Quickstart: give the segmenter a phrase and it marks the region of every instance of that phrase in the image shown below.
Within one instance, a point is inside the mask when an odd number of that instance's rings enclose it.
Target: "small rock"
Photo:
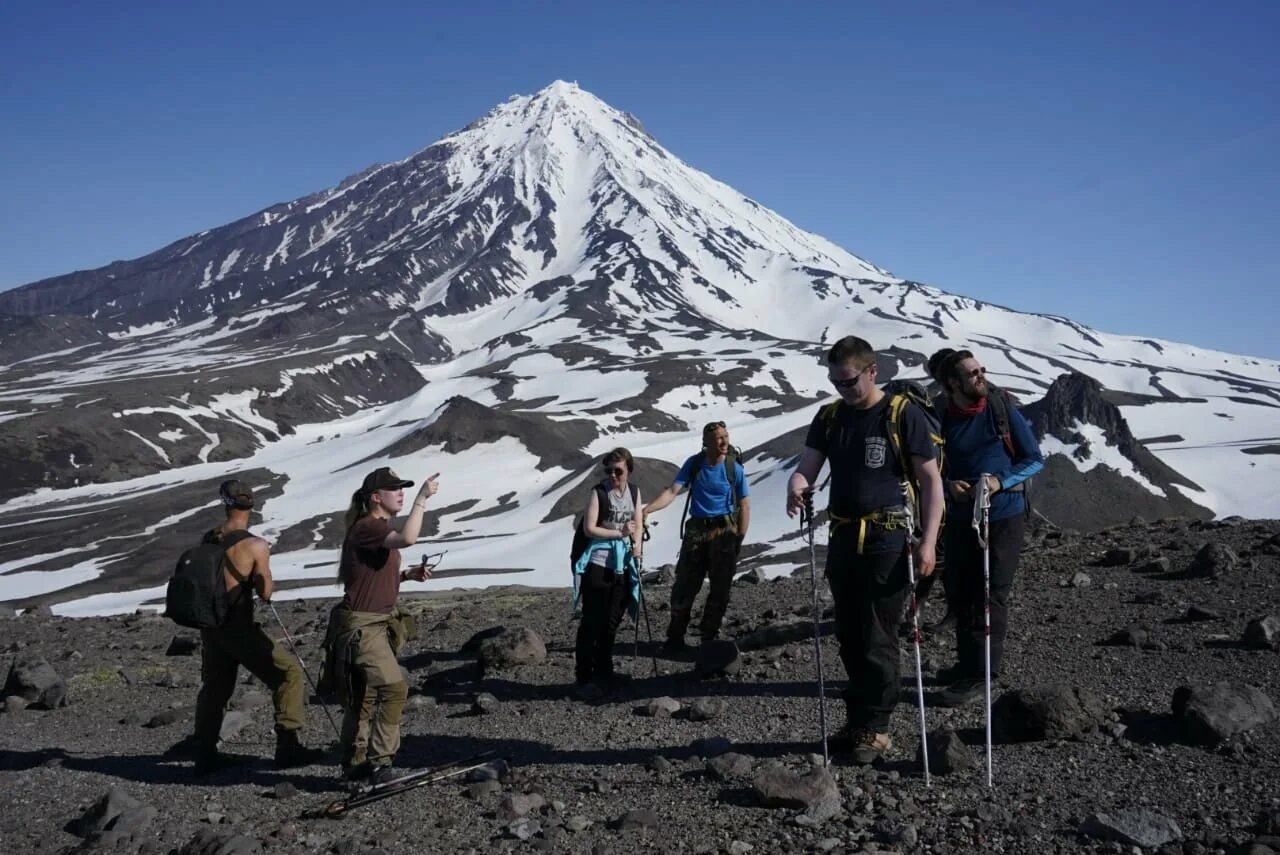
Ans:
[[[564,826],[569,832],[579,833],[589,828],[592,824],[591,820],[581,815],[573,815],[566,820]]]
[[[646,715],[653,717],[668,717],[678,712],[681,708],[681,704],[672,698],[664,696],[649,701],[645,708]]]
[[[727,752],[706,761],[706,770],[709,776],[715,780],[726,781],[736,778],[744,778],[751,775],[753,764],[751,757],[734,752]]]
[[[754,847],[750,844],[740,840],[734,840],[729,845],[728,850],[731,855],[743,855],[752,851]]]
[[[1131,625],[1125,629],[1117,632],[1105,640],[1103,644],[1115,646],[1123,646],[1142,647],[1149,639],[1150,633],[1147,628],[1136,625]]]
[[[735,582],[742,584],[758,584],[767,580],[763,570],[757,567],[743,573],[736,578]]]
[[[225,712],[219,734],[219,741],[228,742],[234,739],[250,722],[249,716],[243,712],[236,710]],[[148,725],[153,727],[158,725]]]
[[[1070,587],[1079,588],[1089,587],[1092,583],[1091,579],[1085,572],[1076,572],[1071,578],[1069,583]]]
[[[406,708],[414,711],[423,712],[433,710],[438,707],[438,702],[436,698],[428,695],[420,694],[415,694],[408,698],[406,704]]]
[[[478,782],[469,785],[466,791],[468,797],[478,801],[488,796],[501,793],[502,787],[500,783],[496,780],[487,780]]]
[[[520,840],[528,840],[538,834],[542,831],[541,825],[539,821],[535,819],[526,817],[521,817],[510,822],[507,827],[508,833],[513,837]]]
[[[515,666],[541,663],[545,661],[547,655],[545,643],[537,633],[526,627],[505,629],[495,636],[482,640],[479,644],[477,651],[478,660],[485,671],[499,670]]]
[[[68,705],[68,687],[66,682],[44,658],[33,654],[25,654],[20,656],[13,662],[0,695],[5,697],[16,696],[22,697],[30,707],[38,709],[53,709]]]
[[[1221,615],[1212,610],[1194,604],[1189,606],[1184,618],[1187,622],[1211,621],[1221,619]]]
[[[471,706],[472,713],[479,715],[489,714],[495,712],[498,708],[500,703],[496,697],[490,693],[482,692],[476,695]]]
[[[40,605],[24,609],[21,615],[25,616],[39,618],[50,618],[54,616],[50,605]]]
[[[1217,578],[1234,569],[1239,562],[1238,556],[1228,547],[1219,543],[1207,543],[1197,552],[1188,569],[1189,576],[1200,578]]]
[[[961,740],[954,730],[948,728],[938,731],[933,731],[928,734],[927,741],[929,752],[929,767],[932,772],[945,775],[977,767],[979,760],[973,749]],[[917,762],[923,763],[922,753],[917,748]]]
[[[1180,828],[1172,819],[1145,808],[1129,808],[1111,813],[1096,813],[1087,818],[1080,828],[1081,833],[1094,838],[1116,841],[1123,844],[1147,848],[1155,848],[1179,839],[1183,836]]]
[[[502,797],[497,808],[497,816],[500,821],[509,822],[520,817],[524,817],[541,809],[545,804],[545,799],[540,793],[511,793]]]
[[[143,727],[150,728],[155,728],[167,726],[180,722],[187,718],[191,713],[191,707],[176,707],[161,712],[154,715],[143,724]]]
[[[1270,615],[1250,621],[1246,627],[1243,636],[1243,643],[1249,648],[1280,650],[1280,617]]]
[[[1099,562],[1100,566],[1109,567],[1125,566],[1133,562],[1137,554],[1136,550],[1127,548],[1113,548],[1106,551]]]
[[[688,716],[691,721],[711,721],[723,713],[727,705],[723,699],[715,698],[697,698],[690,706],[688,710]]]
[[[698,647],[695,662],[695,669],[698,676],[704,678],[723,676],[731,676],[741,669],[741,660],[738,647],[732,640],[719,639],[703,643]]]
[[[812,639],[814,632],[813,621],[802,619],[786,619],[746,634],[735,640],[740,651],[750,651],[771,648]]]
[[[1276,710],[1270,698],[1257,687],[1236,681],[1225,681],[1206,686],[1181,686],[1175,690],[1172,701],[1172,709],[1183,741],[1212,747],[1252,728],[1273,721],[1276,717]]]
[[[1169,572],[1171,566],[1170,559],[1163,557],[1158,557],[1135,567],[1133,572],[1145,574],[1161,574]]]
[[[661,755],[653,755],[646,763],[647,767],[652,771],[660,773],[664,773],[672,771],[674,767],[672,763],[665,757]]]
[[[27,707],[27,702],[25,698],[17,695],[12,695],[5,698],[4,703],[5,712],[14,713],[20,712]]]

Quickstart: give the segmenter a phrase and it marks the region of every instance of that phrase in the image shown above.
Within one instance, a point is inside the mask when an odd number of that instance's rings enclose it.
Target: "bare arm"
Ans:
[[[803,450],[796,469],[791,475],[788,483],[787,502],[786,508],[788,516],[795,516],[803,505],[803,494],[813,489],[819,473],[826,460],[825,455],[816,449],[806,446]]]
[[[636,511],[631,535],[633,552],[638,559],[642,558],[643,552],[643,537],[645,508],[641,501],[641,494],[638,486],[635,501],[636,507]]]
[[[942,481],[936,459],[913,456],[912,460],[921,491],[920,504],[922,539],[917,549],[918,572],[924,577],[932,574],[936,561],[936,544],[942,519],[944,499]]]
[[[750,497],[743,497],[739,503],[738,533],[741,538],[745,538],[749,528],[751,516],[751,506]]]
[[[398,532],[393,530],[388,532],[384,544],[388,548],[400,549],[414,545],[420,533],[428,499],[438,491],[437,479],[440,473],[436,473],[423,484],[414,500],[411,510],[402,529]]]
[[[685,490],[685,485],[682,485],[673,483],[643,509],[645,516],[663,509],[669,505],[673,500]]]
[[[259,598],[269,602],[274,592],[274,584],[269,565],[269,548],[265,540],[256,537],[249,540],[248,544],[253,563],[252,569],[253,579],[252,584]]]

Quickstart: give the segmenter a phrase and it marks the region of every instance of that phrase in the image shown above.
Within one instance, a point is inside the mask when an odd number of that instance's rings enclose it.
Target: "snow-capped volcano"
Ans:
[[[441,470],[443,487],[431,523],[457,569],[512,570],[503,581],[563,584],[563,512],[574,504],[593,455],[622,443],[644,458],[643,482],[655,488],[696,445],[701,422],[724,418],[745,450],[759,507],[780,509],[784,475],[816,403],[828,396],[821,345],[851,332],[869,339],[881,352],[881,376],[922,376],[921,363],[938,346],[970,346],[1000,384],[1032,403],[1066,372],[1091,376],[1133,432],[1174,474],[1139,483],[1151,466],[1088,420],[1047,430],[1073,471],[1110,472],[1155,496],[1147,514],[1198,507],[1221,514],[1280,515],[1276,445],[1280,363],[1101,333],[1059,317],[1020,313],[904,281],[791,223],[668,153],[633,119],[572,84],[557,82],[533,96],[515,96],[472,124],[399,162],[369,168],[335,187],[176,242],[144,258],[50,279],[0,294],[0,456],[5,462],[0,525],[24,534],[0,545],[0,598],[78,600],[77,610],[124,608],[155,595],[182,543],[213,520],[210,486],[230,472],[251,472],[268,497],[259,531],[275,540],[278,571],[304,589],[331,577],[336,519],[365,468],[385,462],[418,479]],[[757,513],[753,533],[783,554],[790,523],[768,510]],[[660,520],[654,559],[670,561],[676,520]]]

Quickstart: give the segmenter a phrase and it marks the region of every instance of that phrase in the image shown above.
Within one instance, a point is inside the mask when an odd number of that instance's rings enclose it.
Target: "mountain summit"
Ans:
[[[1153,468],[1122,449],[1144,444],[1167,467],[1144,514],[1186,511],[1280,516],[1274,421],[1280,402],[1280,363],[1099,332],[1062,317],[1021,313],[904,280],[804,230],[668,153],[636,120],[573,84],[557,81],[534,95],[512,97],[479,120],[402,160],[366,169],[331,188],[178,241],[142,258],[48,279],[0,294],[0,457],[6,461],[0,512],[25,535],[0,544],[6,598],[33,602],[75,600],[68,610],[128,609],[156,594],[180,548],[210,522],[211,485],[234,471],[268,499],[256,529],[277,541],[278,576],[306,589],[329,584],[335,527],[352,489],[375,460],[415,478],[441,471],[442,489],[430,523],[463,571],[505,572],[520,582],[564,585],[563,530],[547,523],[574,506],[593,457],[621,443],[638,455],[656,484],[697,447],[702,422],[725,419],[746,460],[758,506],[781,508],[784,476],[817,404],[831,395],[820,360],[824,345],[851,332],[870,340],[881,354],[881,377],[922,376],[926,356],[941,346],[971,346],[1000,385],[1035,403],[1065,374],[1085,374],[1112,406],[1079,409],[1127,423],[1130,433],[1051,424],[1060,442],[1054,484],[1104,465],[1124,479]],[[794,536],[785,518],[765,511],[751,529],[781,566]],[[1123,503],[1110,502],[1088,525],[1127,520]],[[1050,399],[1051,411],[1075,414],[1070,386]],[[675,525],[659,527],[652,548],[672,552]],[[67,544],[67,516],[77,520],[72,547]],[[1074,436],[1093,440],[1087,460]]]

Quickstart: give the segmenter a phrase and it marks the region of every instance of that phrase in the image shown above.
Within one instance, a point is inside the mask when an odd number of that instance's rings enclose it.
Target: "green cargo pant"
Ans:
[[[304,724],[304,676],[298,661],[268,636],[254,620],[252,610],[235,610],[222,627],[202,630],[202,685],[197,698],[194,736],[201,747],[210,751],[216,747],[225,709],[235,689],[239,667],[243,666],[271,690],[275,713],[276,730],[299,731]]]
[[[334,615],[346,631],[339,634],[336,640],[336,651],[341,671],[340,694],[344,708],[341,738],[342,763],[346,766],[356,766],[367,761],[374,765],[391,764],[401,742],[400,727],[408,691],[390,636],[395,628],[392,616],[336,610]]]

